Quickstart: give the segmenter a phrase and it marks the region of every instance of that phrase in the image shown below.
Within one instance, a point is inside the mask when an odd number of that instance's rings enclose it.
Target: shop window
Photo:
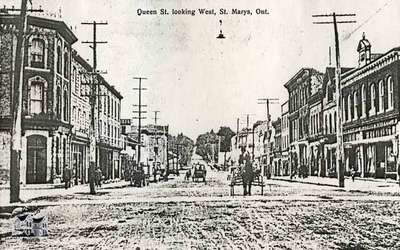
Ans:
[[[44,68],[45,47],[45,43],[42,39],[36,38],[32,39],[30,50],[31,60],[30,62],[31,66],[31,67],[40,68]]]

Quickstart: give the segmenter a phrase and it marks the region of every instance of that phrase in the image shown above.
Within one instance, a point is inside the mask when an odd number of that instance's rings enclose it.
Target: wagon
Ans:
[[[193,182],[198,181],[200,179],[203,181],[201,182],[206,182],[206,170],[204,165],[200,165],[202,166],[195,167],[193,172],[192,177]]]

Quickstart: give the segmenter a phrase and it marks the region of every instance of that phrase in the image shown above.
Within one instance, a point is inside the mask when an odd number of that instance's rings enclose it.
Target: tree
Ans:
[[[216,153],[218,145],[218,137],[212,129],[211,131],[204,134],[201,134],[197,137],[196,142],[196,154],[200,155],[205,161],[209,162],[218,160],[218,153]]]
[[[187,165],[190,161],[193,152],[194,144],[193,140],[187,136],[186,136],[182,133],[181,133],[176,136],[168,135],[169,148],[171,151],[179,154],[179,163],[182,165]]]

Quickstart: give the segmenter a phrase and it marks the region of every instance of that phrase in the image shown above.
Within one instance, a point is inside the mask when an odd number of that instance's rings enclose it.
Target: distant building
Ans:
[[[123,147],[123,141],[121,137],[121,125],[120,120],[122,95],[102,77],[98,76],[99,91],[100,96],[97,103],[95,111],[97,114],[98,119],[95,123],[95,128],[98,132],[97,157],[99,159],[98,163],[103,175],[106,179],[113,179],[121,177],[120,153]]]
[[[309,158],[309,145],[308,141],[309,129],[309,101],[311,94],[311,92],[315,85],[319,85],[322,81],[322,74],[316,70],[311,68],[302,68],[286,83],[284,85],[289,94],[289,115],[288,113],[289,123],[290,149],[290,159],[292,166],[297,167],[301,165],[307,165]]]
[[[289,155],[289,144],[290,146],[289,139],[289,123],[288,114],[289,110],[288,105],[288,101],[287,101],[281,105],[281,151],[282,157],[283,175],[288,175],[290,174]]]
[[[272,154],[273,158],[272,167],[273,169],[272,174],[275,176],[282,176],[284,172],[282,158],[282,153],[281,149],[282,143],[281,145],[282,140],[281,127],[281,118],[276,119],[278,120],[272,122],[273,131],[274,137],[273,135]]]
[[[90,93],[89,90],[90,77],[89,73],[92,72],[92,67],[74,50],[72,54],[71,89],[71,123],[72,127],[71,150],[72,167],[76,183],[88,183],[89,156],[89,139],[90,117],[90,106],[88,94]]]

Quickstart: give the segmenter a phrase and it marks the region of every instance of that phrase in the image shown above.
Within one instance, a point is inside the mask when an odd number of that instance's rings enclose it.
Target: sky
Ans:
[[[98,39],[109,41],[104,45],[98,45],[98,69],[108,71],[104,77],[123,94],[121,118],[133,118],[133,105],[138,103],[138,92],[133,90],[139,83],[132,78],[139,76],[149,78],[142,83],[149,90],[143,91],[143,104],[147,105],[147,120],[143,123],[154,123],[154,110],[160,110],[158,124],[169,124],[171,134],[183,133],[194,139],[200,134],[224,126],[230,126],[235,132],[237,117],[242,128],[246,126],[246,114],[250,114],[250,123],[267,118],[265,105],[256,104],[258,98],[278,98],[281,105],[288,97],[284,84],[303,67],[312,67],[324,72],[325,67],[329,65],[329,47],[332,46],[332,65],[334,65],[334,40],[333,25],[315,25],[312,21],[331,21],[331,18],[313,18],[312,14],[345,13],[355,13],[356,24],[339,24],[341,66],[353,67],[357,65],[357,45],[364,31],[372,46],[372,53],[383,53],[400,44],[400,0],[338,0],[334,1],[314,0],[270,0],[256,1],[178,0],[174,1],[148,0],[55,0],[51,1],[33,0],[33,7],[43,6],[43,17],[61,19],[69,26],[80,40],[72,46],[86,59],[92,61],[91,49],[80,41],[92,40],[91,26],[81,25],[85,21],[107,21],[108,25],[98,27]],[[192,9],[205,8],[218,10],[224,7],[229,13],[232,8],[252,10],[253,15],[213,15],[207,16],[197,15],[137,15],[137,9],[150,10],[161,9]],[[271,105],[271,115],[274,120],[280,115],[280,104]],[[19,7],[21,0],[1,0],[6,5]],[[269,15],[255,15],[256,8],[268,9]],[[215,39],[221,28],[226,39]],[[349,20],[343,17],[338,20]]]

